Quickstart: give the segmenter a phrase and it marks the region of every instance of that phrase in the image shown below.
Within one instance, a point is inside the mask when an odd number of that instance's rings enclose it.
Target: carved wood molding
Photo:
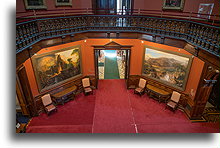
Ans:
[[[195,97],[192,105],[189,101],[188,104],[189,109],[188,111],[189,117],[192,119],[201,119],[202,115],[203,112],[206,104],[210,95],[213,85],[213,84],[217,82],[217,78],[219,77],[219,72],[218,68],[214,67],[207,63],[205,63],[205,65],[203,69],[202,75],[200,79],[200,80]]]
[[[215,67],[220,67],[220,58],[218,57],[213,56],[209,53],[203,50],[202,50],[196,46],[193,45],[189,43],[187,43],[184,48],[184,50],[188,51],[188,52],[197,57],[203,61],[210,64],[211,65]]]

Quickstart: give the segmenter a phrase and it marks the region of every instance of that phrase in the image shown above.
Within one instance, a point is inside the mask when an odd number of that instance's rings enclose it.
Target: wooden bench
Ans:
[[[77,90],[77,86],[74,85],[68,88],[64,89],[61,91],[52,95],[53,99],[56,104],[61,104],[63,105],[64,103],[70,101],[68,100],[73,100],[75,96],[75,94]],[[72,96],[70,98],[70,95],[74,95]]]
[[[159,88],[154,86],[150,84],[147,84],[146,87],[145,91],[148,95],[148,96],[153,98],[159,101],[160,102],[165,102],[170,98],[171,94],[171,93]]]

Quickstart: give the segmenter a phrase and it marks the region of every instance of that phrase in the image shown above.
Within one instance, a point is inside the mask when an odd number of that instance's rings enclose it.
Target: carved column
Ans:
[[[218,70],[215,68],[206,63],[205,64],[203,69],[203,73],[201,77],[197,91],[195,98],[193,102],[193,105],[190,112],[190,119],[194,120],[198,120],[202,118],[202,114],[204,110],[206,104],[208,100],[214,84],[215,83],[217,82],[217,79],[219,75],[219,70]]]

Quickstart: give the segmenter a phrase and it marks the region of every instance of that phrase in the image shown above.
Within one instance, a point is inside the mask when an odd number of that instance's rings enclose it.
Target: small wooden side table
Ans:
[[[59,92],[52,95],[53,99],[54,100],[56,104],[60,104],[64,105],[64,103],[70,101],[68,100],[73,100],[75,98],[75,94],[77,89],[77,86],[73,85],[74,86],[65,89]],[[73,95],[71,98],[70,95]]]

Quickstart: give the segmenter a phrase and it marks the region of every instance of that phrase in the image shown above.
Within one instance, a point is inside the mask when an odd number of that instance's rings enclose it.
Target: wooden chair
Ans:
[[[146,84],[146,80],[141,78],[140,78],[138,87],[136,88],[135,88],[134,92],[135,94],[139,94],[141,96],[143,94]]]
[[[43,105],[44,105],[45,110],[48,116],[52,111],[57,111],[57,108],[53,103],[51,99],[51,98],[50,94],[47,94],[41,97]]]
[[[89,93],[93,94],[93,91],[90,85],[90,81],[89,78],[85,78],[81,80],[83,81],[82,82],[84,95],[91,94]]]
[[[177,109],[178,105],[181,95],[181,94],[175,91],[174,90],[171,97],[167,102],[165,110],[168,106],[169,107],[174,111]]]

